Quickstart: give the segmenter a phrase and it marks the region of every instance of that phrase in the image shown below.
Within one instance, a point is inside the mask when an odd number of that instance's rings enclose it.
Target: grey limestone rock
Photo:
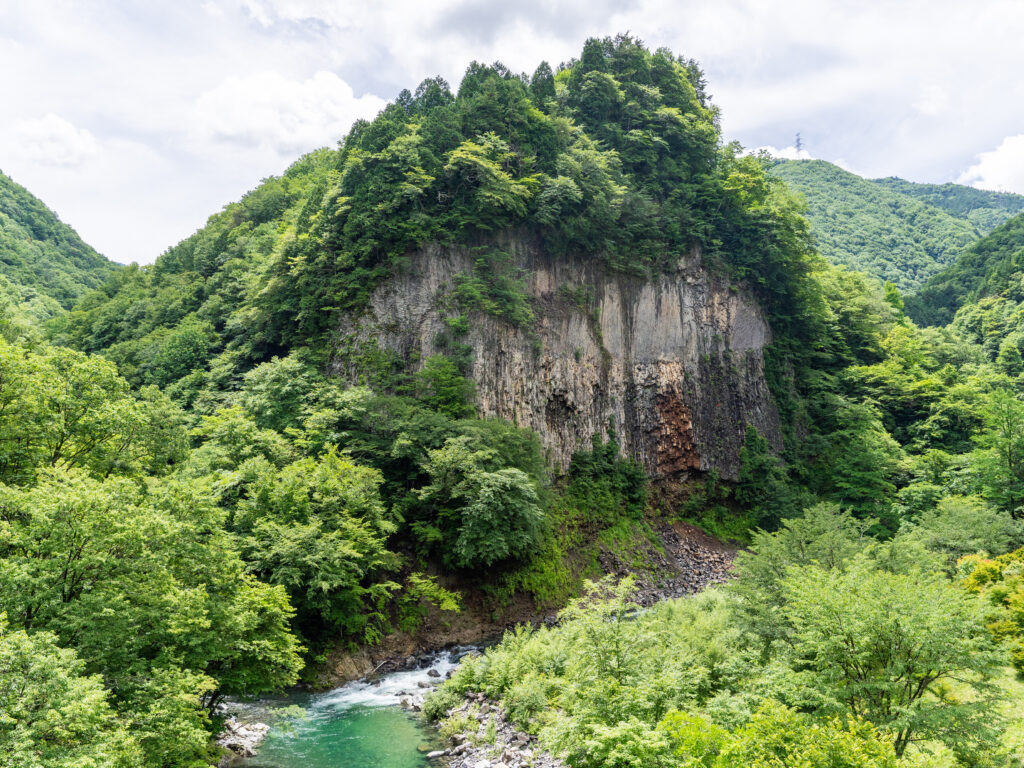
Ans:
[[[505,234],[498,245],[510,254],[512,268],[520,270],[537,319],[532,327],[514,327],[502,319],[480,313],[472,314],[468,333],[458,340],[473,349],[472,373],[479,415],[509,420],[537,431],[553,464],[565,469],[575,451],[589,446],[592,436],[613,428],[625,453],[635,456],[652,477],[680,477],[694,471],[716,470],[723,478],[736,479],[746,424],[753,424],[777,449],[781,448],[780,419],[764,375],[764,349],[772,335],[762,310],[748,292],[708,273],[696,252],[681,260],[673,272],[649,279],[610,271],[597,259],[553,258],[528,238]],[[465,248],[432,246],[411,255],[408,268],[377,287],[363,316],[347,319],[339,330],[333,372],[354,381],[360,376],[352,353],[372,344],[395,353],[413,370],[442,349],[439,341],[448,329],[445,320],[457,313],[449,297],[459,275],[472,272],[473,258]]]

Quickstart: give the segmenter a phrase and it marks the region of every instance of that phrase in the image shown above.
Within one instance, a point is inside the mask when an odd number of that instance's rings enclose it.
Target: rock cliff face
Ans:
[[[589,446],[592,436],[613,427],[624,452],[637,458],[654,478],[715,469],[723,478],[736,478],[746,424],[752,424],[777,447],[781,445],[779,417],[763,374],[763,348],[770,340],[770,329],[754,299],[703,271],[697,253],[681,261],[676,272],[650,281],[609,271],[597,262],[557,260],[523,239],[511,238],[501,244],[522,274],[538,320],[532,328],[518,328],[481,312],[470,315],[470,331],[459,341],[473,348],[472,371],[479,415],[506,419],[537,430],[553,464],[564,469],[577,449]],[[453,310],[447,298],[460,274],[471,273],[473,260],[464,248],[430,247],[413,255],[408,268],[375,290],[367,313],[341,327],[339,348],[353,350],[369,343],[396,353],[413,366],[437,352]],[[337,374],[354,379],[357,373],[340,353],[334,366]]]

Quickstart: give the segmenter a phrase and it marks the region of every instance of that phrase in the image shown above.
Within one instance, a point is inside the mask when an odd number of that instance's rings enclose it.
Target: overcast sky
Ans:
[[[807,152],[869,177],[896,175],[915,181],[952,181],[1024,193],[1024,2],[1020,0],[914,0],[879,2],[868,0],[567,0],[394,0],[0,0],[0,169],[45,201],[88,242],[115,261],[146,263],[205,223],[206,218],[310,149],[336,143],[356,117],[371,117],[401,90],[439,73],[456,87],[468,62],[501,60],[513,69],[531,72],[543,58],[555,65],[579,53],[585,38],[629,31],[652,47],[664,46],[701,61],[722,116],[725,137],[791,154],[795,133],[801,132]]]

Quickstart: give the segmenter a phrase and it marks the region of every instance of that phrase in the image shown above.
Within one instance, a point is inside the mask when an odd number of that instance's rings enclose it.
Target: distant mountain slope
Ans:
[[[1004,295],[1016,301],[1024,300],[1024,213],[1007,222],[974,244],[951,266],[928,281],[917,294],[906,298],[906,311],[917,323],[928,325],[943,325],[949,323],[960,308],[985,297]]]
[[[957,217],[969,221],[985,233],[993,230],[1017,214],[1024,211],[1024,195],[979,189],[953,183],[939,184],[926,184],[911,182],[895,176],[871,180],[896,192],[914,197],[930,205],[940,208]]]
[[[86,292],[102,284],[118,267],[85,243],[72,228],[60,221],[56,214],[26,189],[0,172],[0,295],[22,312],[40,320],[69,308]]]
[[[899,179],[868,180],[821,160],[781,161],[772,171],[807,199],[809,217],[822,254],[832,262],[850,267],[895,284],[906,294],[918,289],[930,278],[952,263],[963,250],[1019,210],[1024,210],[1024,197],[982,191],[951,184],[939,185],[916,184]]]

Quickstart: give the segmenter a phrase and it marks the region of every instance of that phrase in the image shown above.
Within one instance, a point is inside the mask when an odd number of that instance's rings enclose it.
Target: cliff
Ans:
[[[779,417],[764,376],[763,348],[772,338],[763,313],[750,296],[703,270],[697,252],[682,260],[675,272],[650,281],[610,271],[596,261],[554,259],[536,244],[512,237],[501,245],[510,253],[513,267],[520,269],[538,321],[530,328],[519,328],[482,312],[471,315],[469,332],[459,341],[471,347],[478,414],[512,421],[537,431],[552,463],[564,469],[577,449],[588,446],[593,435],[613,426],[624,452],[636,457],[653,477],[681,476],[694,470],[715,470],[724,478],[735,479],[746,425],[752,424],[777,447],[781,446]],[[340,330],[338,349],[357,350],[368,344],[396,352],[411,368],[438,352],[452,312],[448,297],[459,276],[471,273],[474,261],[466,249],[434,246],[413,254],[408,267],[378,287],[362,317],[346,320]],[[358,376],[347,355],[337,354],[334,372],[351,379]]]

